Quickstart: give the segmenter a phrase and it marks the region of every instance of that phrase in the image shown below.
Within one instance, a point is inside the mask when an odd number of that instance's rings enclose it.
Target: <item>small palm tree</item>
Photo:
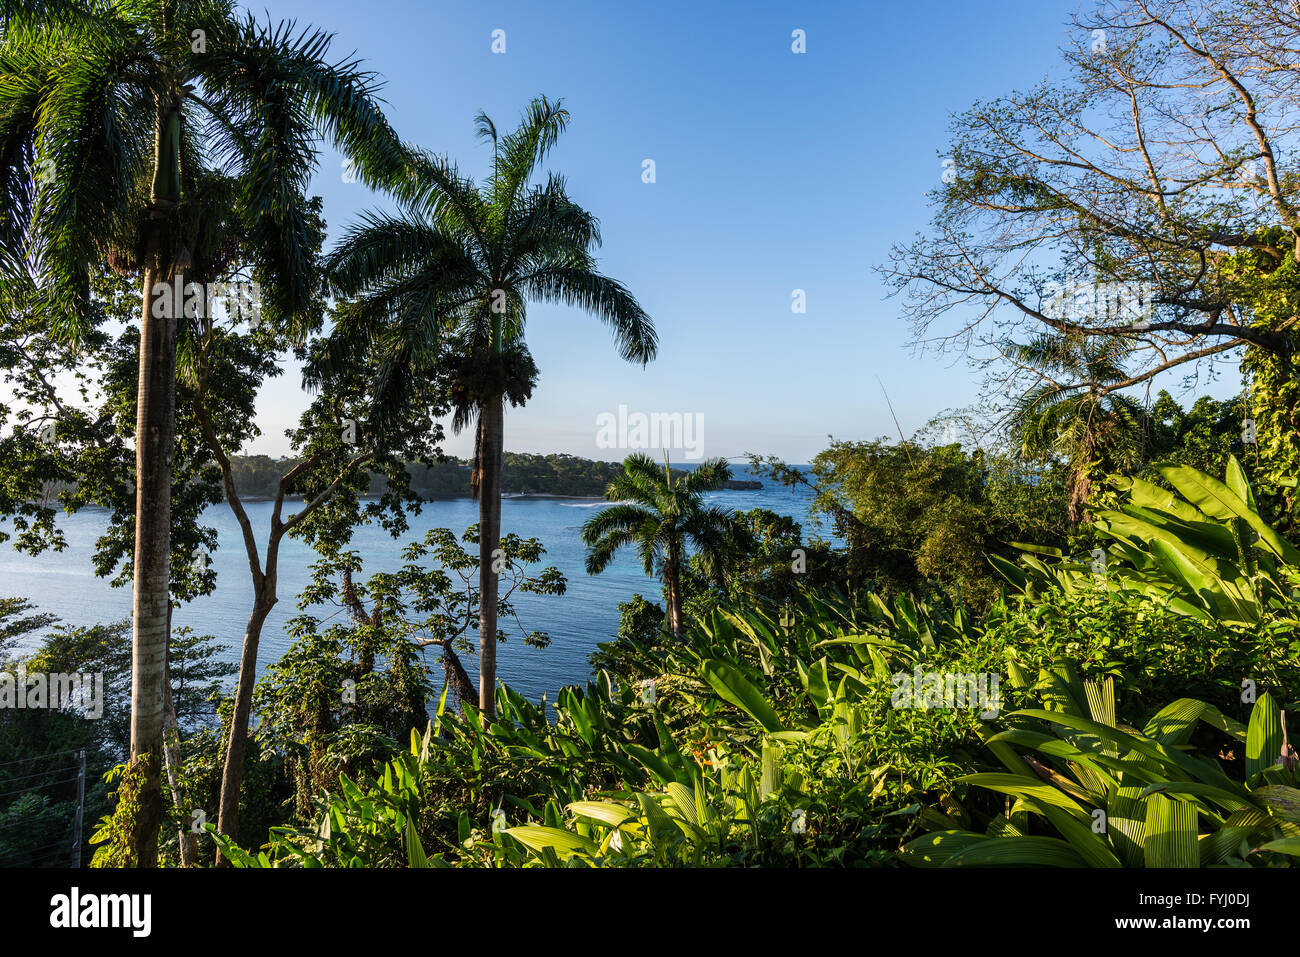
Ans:
[[[1022,457],[1031,461],[1063,460],[1069,469],[1068,512],[1071,523],[1081,523],[1097,475],[1132,472],[1144,462],[1150,416],[1137,401],[1109,388],[1129,378],[1122,363],[1130,348],[1123,340],[1051,335],[1041,335],[1027,344],[1008,344],[1003,351],[1008,358],[1038,376],[1040,381],[1018,399],[1008,419],[1008,428]]]
[[[215,223],[229,202],[256,259],[252,277],[264,291],[261,307],[265,318],[289,332],[301,319],[317,287],[313,255],[320,233],[305,194],[322,134],[353,158],[360,179],[371,184],[403,179],[405,152],[377,107],[374,76],[350,60],[327,61],[331,35],[291,25],[262,25],[227,0],[52,0],[40,3],[5,5],[0,49],[0,280],[29,271],[40,284],[39,310],[47,325],[75,343],[91,325],[90,273],[105,261],[124,275],[138,276],[143,290],[138,395],[134,574],[131,759],[140,787],[131,841],[134,863],[153,867],[162,811],[160,786],[166,664],[169,635],[170,492],[175,425],[175,377],[180,306],[160,291],[219,276],[225,251],[211,243]],[[232,725],[219,827],[232,837],[246,724]],[[212,196],[217,172],[234,179],[234,195]]]
[[[384,354],[371,419],[377,424],[408,400],[412,383],[443,375],[449,379],[456,431],[477,420],[472,490],[480,503],[480,710],[492,715],[495,707],[497,584],[494,555],[499,547],[505,401],[519,406],[529,398],[538,373],[524,340],[528,300],[566,303],[595,314],[611,328],[622,358],[644,364],[655,356],[658,342],[653,323],[624,285],[599,273],[591,250],[601,242],[597,220],[568,197],[563,177],[552,173],[543,186],[530,182],[569,120],[561,104],[539,96],[528,106],[517,129],[502,137],[486,114],[476,117],[479,137],[493,145],[492,175],[482,186],[461,175],[448,159],[420,152],[413,155],[399,214],[369,213],[347,233],[325,263],[332,291],[357,302],[308,373],[308,384],[317,384],[346,358],[377,346]]]
[[[715,578],[722,575],[725,555],[731,542],[732,521],[729,511],[703,504],[703,493],[720,488],[732,476],[725,458],[708,459],[688,474],[674,479],[666,458],[662,471],[647,454],[635,453],[624,459],[624,473],[609,484],[604,497],[613,504],[601,510],[584,524],[580,536],[589,549],[585,564],[588,574],[598,574],[610,565],[616,553],[625,546],[636,546],[647,576],[661,575],[666,590],[670,632],[680,640],[683,626],[681,570],[691,546],[703,557],[706,568]]]

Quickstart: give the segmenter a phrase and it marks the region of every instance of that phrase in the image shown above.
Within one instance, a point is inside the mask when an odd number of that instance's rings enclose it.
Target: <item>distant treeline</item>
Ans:
[[[543,455],[505,452],[504,458],[503,491],[508,494],[544,494],[581,497],[601,497],[607,485],[623,469],[620,464],[594,461],[566,454]],[[417,463],[407,465],[414,491],[428,499],[448,499],[468,496],[470,492],[470,463],[464,460],[451,459],[430,468]],[[243,498],[274,497],[280,477],[298,462],[297,458],[276,459],[265,455],[231,457],[236,489]],[[371,492],[377,494],[382,491],[382,477],[371,474]]]

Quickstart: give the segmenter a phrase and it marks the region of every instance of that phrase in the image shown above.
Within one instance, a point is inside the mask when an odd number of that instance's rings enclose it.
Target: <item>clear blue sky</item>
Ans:
[[[596,417],[625,403],[632,411],[702,414],[705,455],[733,456],[752,450],[806,463],[827,438],[870,438],[895,432],[876,379],[884,381],[905,432],[976,397],[977,378],[962,362],[912,358],[906,328],[872,268],[929,220],[924,194],[939,183],[948,116],[979,99],[1031,85],[1056,67],[1071,5],[1053,0],[898,2],[615,2],[443,0],[275,0],[264,7],[274,19],[294,19],[336,32],[336,53],[354,51],[385,77],[390,116],[401,137],[450,155],[476,178],[488,168],[489,153],[473,136],[473,116],[481,107],[507,128],[535,94],[564,98],[572,123],[548,162],[567,176],[571,195],[600,218],[603,230],[602,269],[627,284],[657,323],[660,357],[645,370],[619,360],[604,325],[577,310],[534,304],[527,337],[542,374],[531,404],[507,414],[506,449],[621,458],[596,447]],[[362,185],[342,182],[342,158],[327,149],[312,188],[323,196],[332,237],[361,210],[385,204]],[[251,450],[284,453],[283,431],[303,403],[295,371],[266,388],[258,421],[265,433]],[[452,454],[468,455],[473,439],[467,434],[445,445]],[[793,289],[806,290],[807,313],[791,314]],[[642,160],[655,160],[657,183],[642,183]],[[794,29],[806,31],[807,53],[791,52]],[[506,54],[490,52],[495,29],[506,31]]]

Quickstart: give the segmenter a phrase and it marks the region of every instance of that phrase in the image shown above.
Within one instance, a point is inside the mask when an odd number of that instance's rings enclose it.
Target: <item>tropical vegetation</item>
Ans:
[[[0,595],[0,864],[278,868],[992,867],[1290,867],[1300,852],[1300,760],[1287,728],[1300,700],[1300,379],[1296,368],[1300,186],[1275,117],[1294,113],[1294,15],[1279,4],[1097,0],[1102,45],[1066,50],[1068,75],[953,117],[951,174],[934,193],[931,226],[881,267],[918,339],[984,349],[985,402],[945,413],[911,436],[832,438],[806,466],[756,452],[743,457],[754,476],[804,495],[806,516],[726,507],[736,456],[677,465],[637,451],[617,463],[506,451],[505,411],[531,402],[540,379],[527,321],[538,305],[573,307],[608,326],[618,358],[643,367],[661,353],[656,325],[636,295],[597,261],[603,230],[550,163],[571,116],[561,100],[536,95],[505,133],[482,111],[473,120],[491,169],[476,180],[446,154],[400,140],[383,113],[378,76],[352,57],[335,58],[331,33],[242,14],[229,0],[55,0],[0,7],[0,541],[29,556],[67,548],[66,515],[102,508],[106,529],[90,546],[94,573],[133,593],[131,619],[77,627],[40,610],[37,596]],[[567,638],[528,619],[539,603],[581,614],[543,541],[502,528],[505,494],[601,497],[570,529],[592,577],[632,557],[647,579],[580,676],[536,702],[498,678],[498,655]],[[175,611],[216,589],[217,513],[232,524],[245,602],[242,630],[213,636],[173,624]],[[389,205],[358,216],[328,245],[324,201],[309,190],[323,144]],[[282,456],[254,454],[263,390],[286,371],[301,377],[305,404],[285,430]],[[1156,384],[1233,359],[1241,385],[1182,400]],[[263,639],[305,549],[311,575],[283,629],[287,650],[267,664]],[[465,528],[411,527],[431,500],[474,496],[479,520]],[[74,676],[99,676],[99,697],[18,704]],[[445,426],[475,435],[468,461],[444,454]]]

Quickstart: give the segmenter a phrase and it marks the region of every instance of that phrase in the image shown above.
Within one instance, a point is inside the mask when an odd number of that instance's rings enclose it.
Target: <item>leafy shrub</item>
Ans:
[[[1286,742],[1282,713],[1267,693],[1256,702],[1246,727],[1206,703],[1181,697],[1156,713],[1140,732],[1118,718],[1113,683],[1082,682],[1070,668],[1045,671],[1036,688],[1042,692],[1045,707],[1008,714],[1005,729],[988,737],[988,746],[1008,771],[966,775],[964,784],[1005,797],[1004,809],[970,800],[962,810],[962,825],[930,833],[905,845],[903,859],[917,866],[1193,867],[1231,865],[1287,866],[1290,856],[1300,855],[1300,791],[1295,788],[1296,753]],[[1199,755],[1190,745],[1194,733],[1208,727],[1228,745]]]

